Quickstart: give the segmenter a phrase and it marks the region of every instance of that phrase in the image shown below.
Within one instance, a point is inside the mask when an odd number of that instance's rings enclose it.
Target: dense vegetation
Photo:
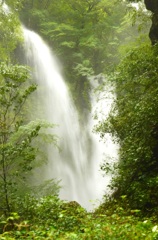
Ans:
[[[61,2],[59,1],[33,1],[27,0],[24,4],[24,9],[21,13],[21,20],[27,27],[33,29],[43,35],[61,61],[63,66],[63,71],[73,95],[76,105],[82,114],[83,109],[89,108],[89,94],[90,84],[88,80],[88,76],[96,75],[113,68],[114,64],[118,62],[117,52],[118,54],[118,46],[122,40],[121,30],[120,26],[126,11],[125,5],[122,1],[116,4],[117,0],[88,1],[84,0],[75,2],[71,0],[65,0]],[[127,36],[127,32],[124,37],[125,39]]]
[[[22,206],[23,212],[20,216],[16,213],[12,213],[8,218],[2,221],[0,229],[4,231],[0,239],[8,240],[21,239],[39,239],[37,240],[48,239],[53,240],[60,239],[67,239],[71,240],[78,239],[93,239],[104,240],[119,239],[117,240],[127,239],[131,240],[136,239],[156,240],[158,236],[158,226],[154,223],[155,219],[142,218],[138,210],[133,210],[129,211],[126,205],[126,201],[124,201],[124,205],[122,208],[117,202],[109,203],[102,209],[97,210],[95,213],[88,213],[75,202],[65,203],[55,197],[40,198],[40,202],[33,198],[23,199],[24,206]]]
[[[102,122],[98,128],[102,135],[107,131],[111,132],[112,134],[116,136],[120,145],[120,160],[118,164],[118,176],[114,177],[113,186],[116,190],[116,196],[127,195],[131,207],[142,209],[144,211],[149,212],[157,209],[157,169],[158,145],[157,138],[158,134],[157,125],[157,103],[158,99],[157,94],[158,89],[157,82],[157,44],[153,47],[146,43],[140,45],[127,52],[128,53],[118,66],[117,71],[113,77],[113,80],[117,82],[116,91],[117,96],[114,109],[112,111],[107,122]]]
[[[157,82],[158,70],[158,49],[156,37],[152,38],[151,32],[155,29],[152,24],[150,31],[151,44],[147,37],[148,33],[144,29],[149,23],[150,14],[141,9],[137,10],[128,6],[126,1],[105,0],[55,1],[24,0],[22,1],[12,0],[5,1],[10,8],[4,7],[2,0],[0,4],[0,15],[1,19],[0,32],[0,163],[0,239],[8,240],[21,239],[136,239],[158,239],[157,199],[158,169],[157,159],[158,155],[158,86]],[[32,170],[47,160],[41,152],[41,146],[46,138],[56,146],[55,136],[47,134],[43,129],[55,127],[44,121],[30,122],[28,116],[30,103],[29,98],[38,86],[33,85],[28,67],[18,65],[17,48],[22,40],[19,18],[28,27],[40,33],[48,42],[62,62],[64,74],[81,115],[90,108],[89,100],[90,88],[88,77],[102,73],[108,75],[109,84],[114,84],[116,98],[112,109],[109,118],[99,124],[96,129],[103,139],[107,131],[113,135],[120,146],[119,161],[115,166],[111,187],[114,193],[109,197],[105,196],[103,204],[93,212],[89,213],[75,202],[63,202],[58,197],[58,185],[53,181],[36,187],[29,183]],[[156,7],[156,1],[146,1],[146,7],[153,12],[152,3]],[[143,30],[142,34],[137,32],[137,26]],[[107,170],[106,162],[102,167],[103,171]],[[156,13],[152,19],[155,25]],[[135,28],[130,27],[135,21]],[[104,89],[100,86],[101,92]]]

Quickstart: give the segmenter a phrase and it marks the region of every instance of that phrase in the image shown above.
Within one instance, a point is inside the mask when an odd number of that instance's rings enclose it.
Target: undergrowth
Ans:
[[[18,213],[12,213],[7,217],[2,214],[0,220],[0,239],[3,240],[28,239],[26,240],[36,239],[40,240],[44,239],[49,240],[57,240],[55,239],[64,240],[68,239],[71,240],[81,240],[79,239],[91,240],[95,239],[102,240],[132,240],[136,239],[141,240],[154,240],[158,239],[158,223],[156,214],[147,218],[142,212],[137,209],[129,210],[127,202],[123,197],[121,202],[115,201],[111,201],[101,205],[100,207],[93,212],[88,212],[75,202],[64,202],[53,196],[54,197],[46,197],[36,201],[27,201],[27,206],[25,203],[20,214]]]

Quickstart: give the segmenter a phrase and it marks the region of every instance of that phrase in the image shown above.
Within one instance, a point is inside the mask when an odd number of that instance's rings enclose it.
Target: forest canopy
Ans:
[[[65,0],[61,1],[39,0],[5,0],[0,2],[0,150],[0,238],[4,239],[53,239],[54,235],[56,239],[113,239],[157,239],[158,235],[157,215],[158,203],[158,87],[157,81],[158,75],[158,14],[158,2],[154,0],[135,1],[97,0]],[[81,125],[88,118],[91,107],[91,90],[92,86],[89,80],[91,76],[96,77],[101,73],[107,80],[99,83],[99,91],[104,92],[104,86],[107,82],[114,87],[115,99],[108,118],[99,122],[95,129],[103,142],[107,133],[114,137],[119,146],[118,160],[111,172],[112,179],[110,185],[112,193],[104,198],[101,206],[92,213],[88,213],[76,202],[66,202],[59,199],[58,194],[59,188],[58,184],[54,179],[39,187],[31,186],[28,180],[33,170],[38,165],[36,160],[40,158],[42,164],[47,161],[41,150],[50,142],[56,147],[57,141],[55,134],[47,134],[49,129],[54,128],[54,124],[43,121],[30,121],[28,116],[31,103],[31,97],[38,87],[33,81],[30,68],[21,65],[21,47],[23,40],[21,24],[40,34],[60,60],[62,66],[62,72],[71,93],[80,118]],[[103,174],[107,174],[106,158],[104,163],[101,167]],[[139,7],[135,8],[131,3],[140,3]],[[37,194],[40,188],[41,194]]]

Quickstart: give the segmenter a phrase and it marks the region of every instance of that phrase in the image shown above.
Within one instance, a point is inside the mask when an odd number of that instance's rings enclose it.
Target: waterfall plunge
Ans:
[[[43,40],[35,33],[24,28],[25,49],[25,53],[27,61],[27,64],[31,66],[33,70],[33,77],[38,86],[36,103],[34,103],[36,110],[35,118],[40,116],[40,117],[58,125],[53,132],[58,135],[61,152],[53,147],[49,147],[47,151],[48,163],[46,167],[44,168],[40,177],[45,180],[54,178],[61,181],[61,186],[60,195],[61,199],[70,200],[70,201],[74,200],[80,203],[81,205],[89,210],[92,209],[92,202],[97,199],[101,200],[105,189],[109,182],[109,177],[102,177],[99,171],[101,161],[103,157],[103,152],[105,145],[99,141],[98,136],[92,133],[93,121],[91,117],[89,123],[82,127],[80,126],[77,113],[65,83],[60,73],[59,67],[55,58],[50,50]],[[41,105],[40,109],[37,108]]]

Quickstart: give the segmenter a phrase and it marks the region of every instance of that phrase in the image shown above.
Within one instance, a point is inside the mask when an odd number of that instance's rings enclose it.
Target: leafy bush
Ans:
[[[116,239],[120,240],[125,239],[150,240],[157,239],[158,235],[158,225],[151,220],[153,219],[141,219],[137,209],[127,213],[126,209],[120,206],[120,203],[115,201],[102,205],[96,212],[88,213],[78,204],[75,202],[65,202],[58,199],[60,198],[53,196],[54,197],[49,196],[38,200],[30,200],[30,204],[29,208],[33,215],[26,214],[27,220],[22,219],[22,217],[15,213],[12,213],[8,218],[1,221],[1,225],[3,225],[3,232],[0,236],[0,239],[8,240],[23,239],[36,239],[40,240],[45,239],[57,239],[61,240],[66,239],[72,240],[77,239],[99,239],[107,240]]]
[[[56,146],[56,137],[52,134],[48,134],[41,129],[46,129],[54,127],[54,125],[41,120],[34,121],[28,122],[25,116],[24,105],[26,111],[26,106],[25,104],[29,97],[36,89],[36,85],[32,84],[29,85],[29,71],[26,67],[22,66],[1,63],[0,68],[0,141],[0,189],[1,207],[0,212],[4,212],[6,216],[11,212],[16,210],[17,201],[26,194],[30,187],[30,185],[27,181],[29,177],[31,172],[36,166],[36,159],[38,155],[40,145],[36,143],[35,139],[41,137],[42,141],[45,138],[49,139],[49,143],[54,143]]]
[[[143,209],[145,211],[158,207],[157,199],[158,197],[158,174],[157,176],[158,168],[158,87],[158,83],[157,79],[158,75],[158,58],[157,56],[158,46],[153,47],[143,43],[140,47],[136,47],[129,51],[117,68],[113,79],[116,85],[116,97],[115,106],[110,115],[109,119],[106,121],[101,123],[97,130],[104,136],[107,131],[116,136],[120,145],[120,159],[118,165],[118,175],[114,178],[112,186],[115,190],[115,197],[119,197],[122,195],[127,195],[131,207]]]

